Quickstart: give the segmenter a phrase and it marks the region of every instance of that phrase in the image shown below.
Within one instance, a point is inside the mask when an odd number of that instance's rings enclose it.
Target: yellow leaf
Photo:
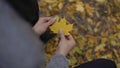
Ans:
[[[92,44],[96,44],[97,40],[95,39],[97,38],[91,35],[87,35],[85,36],[89,39],[88,40],[89,45],[91,43]]]
[[[94,31],[95,33],[98,32],[98,28],[94,28]]]
[[[107,38],[102,38],[101,41],[102,43],[106,43],[107,42]]]
[[[102,51],[106,50],[103,48],[107,45],[103,44],[101,44],[95,48],[95,52]]]
[[[59,3],[58,8],[61,9],[63,8],[63,3]]]
[[[95,1],[101,4],[103,4],[107,1],[105,0],[97,0]]]
[[[120,40],[120,33],[118,33],[118,37]]]
[[[112,59],[113,55],[113,53],[111,52],[109,52],[107,53],[103,54],[105,55],[101,55],[101,58],[108,59]]]
[[[69,2],[75,2],[75,0],[69,0]]]
[[[89,16],[93,17],[94,7],[92,7],[88,4],[85,4],[85,8],[87,13],[88,13]]]
[[[86,51],[86,57],[88,61],[91,61],[92,59],[92,55],[91,57],[92,51],[92,49],[90,49]]]
[[[115,46],[117,45],[117,42],[114,40],[112,40],[111,43],[114,47]]]
[[[68,21],[64,18],[62,19],[59,20],[61,21],[56,21],[51,27],[50,25],[50,30],[54,32],[52,33],[56,33],[57,34],[58,33],[60,29],[62,29],[65,35],[69,35],[69,33],[72,29],[73,28],[73,24],[67,24]]]
[[[116,25],[117,29],[120,29],[120,24],[118,24]]]
[[[94,21],[90,18],[88,18],[87,21],[88,23],[92,24],[93,22]]]
[[[75,64],[77,63],[77,59],[74,57],[72,58],[70,58],[70,63],[74,65]]]
[[[117,68],[120,68],[120,63],[118,63],[117,66]]]
[[[72,49],[80,55],[82,54],[82,50],[78,47],[75,47]]]
[[[85,12],[83,11],[85,10],[83,6],[84,6],[82,2],[77,2],[76,6],[76,10],[81,12]]]
[[[98,23],[97,21],[96,27],[99,27],[100,26],[102,22],[100,20]]]
[[[45,2],[49,3],[53,3],[57,1],[58,0],[45,0]]]

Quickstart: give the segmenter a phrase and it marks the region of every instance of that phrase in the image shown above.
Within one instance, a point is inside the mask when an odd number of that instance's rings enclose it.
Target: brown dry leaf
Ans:
[[[120,68],[120,62],[118,65],[117,63],[117,68]]]
[[[88,38],[88,43],[93,44],[97,43],[96,37],[95,37],[91,35],[87,35],[86,37]]]
[[[113,49],[113,51],[115,55],[118,59],[116,60],[120,61],[120,59],[118,58],[120,58],[117,50],[115,49]]]
[[[57,1],[58,0],[43,0],[48,3],[53,3]]]
[[[116,6],[117,5],[120,9],[120,0],[114,0]]]
[[[116,27],[118,29],[120,29],[120,24],[117,24]]]
[[[92,49],[90,49],[86,51],[86,57],[88,61],[91,61],[92,59],[91,55],[92,53]]]
[[[107,45],[103,44],[101,44],[95,48],[95,52],[104,51],[105,51],[105,48],[103,48]]]
[[[112,58],[112,54],[107,54],[103,56],[100,58],[104,58],[107,59]]]
[[[75,57],[73,57],[70,59],[70,63],[74,65],[75,63],[76,65],[77,61]]]
[[[102,22],[100,20],[98,23],[97,21],[96,27],[99,27],[100,26]]]
[[[75,2],[75,0],[69,0],[69,2]]]
[[[81,30],[83,30],[87,31],[87,29],[84,25],[80,25]]]
[[[110,32],[107,31],[105,32],[101,32],[101,36],[106,37],[110,36],[107,34]]]
[[[79,48],[73,50],[67,57],[70,57],[69,60],[72,60],[70,66],[70,68],[75,67],[73,66],[79,65],[88,61],[89,60],[91,60],[99,58],[107,58],[113,60],[118,64],[120,61],[119,56],[120,58],[120,49],[119,51],[120,45],[120,7],[119,0],[81,0],[41,0],[39,1],[40,9],[40,15],[43,16],[48,16],[53,17],[58,16],[59,19],[64,17],[67,18],[67,21],[70,21],[65,25],[69,25],[69,22],[73,23],[74,25],[73,31],[71,32],[70,32],[76,41]],[[52,39],[45,45],[48,45],[45,50],[47,55],[49,59],[53,56],[57,48],[58,44],[56,37]],[[60,22],[58,19],[57,22]],[[114,51],[114,55],[112,54]],[[111,52],[108,51],[111,50]],[[82,54],[79,53],[83,52],[82,53]],[[80,52],[79,50],[80,48]]]
[[[59,3],[58,8],[61,10],[63,7],[63,3]]]
[[[107,42],[107,38],[102,38],[101,41],[101,43],[106,43]]]
[[[93,17],[93,13],[95,9],[88,4],[85,4],[85,8],[87,13],[88,13],[89,16]]]
[[[117,36],[120,40],[120,33],[118,33]]]
[[[89,24],[93,24],[93,20],[90,18],[88,18],[87,21]]]
[[[117,45],[117,42],[114,40],[112,40],[111,43],[114,47],[115,46]]]
[[[97,31],[98,33],[98,28],[97,27],[95,28],[94,29],[95,34]]]
[[[103,4],[108,0],[96,0],[96,2],[101,3],[99,4]]]

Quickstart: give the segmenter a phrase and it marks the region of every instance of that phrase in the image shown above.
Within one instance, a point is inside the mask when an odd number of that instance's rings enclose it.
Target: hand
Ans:
[[[70,35],[66,38],[63,31],[61,29],[59,33],[60,35],[60,41],[58,46],[57,53],[62,55],[65,56],[66,56],[71,49],[76,45],[76,43],[72,36],[73,35]]]
[[[34,32],[40,36],[41,35],[46,31],[49,26],[55,22],[55,18],[47,17],[42,17],[40,18],[39,18],[38,22],[33,26],[33,30],[36,31]]]

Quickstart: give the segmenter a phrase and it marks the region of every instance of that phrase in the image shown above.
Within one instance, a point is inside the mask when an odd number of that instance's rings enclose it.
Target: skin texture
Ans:
[[[58,54],[62,54],[60,55],[66,56],[68,53],[75,45],[76,44],[74,38],[73,39],[72,35],[70,35],[66,37],[65,36],[63,31],[61,29],[59,32],[59,37],[60,39],[58,48],[56,52]],[[34,25],[33,29],[37,35],[38,34],[40,36],[46,31],[48,27],[54,23],[56,19],[55,18],[47,17],[43,17],[39,18],[38,22]]]
[[[57,53],[62,55],[65,56],[69,53],[69,52],[76,44],[75,40],[74,39],[71,34],[69,36],[65,37],[64,33],[61,29],[59,32],[60,41],[58,46]]]
[[[34,32],[40,36],[47,30],[47,28],[55,22],[55,18],[47,17],[41,17],[42,18],[39,18],[38,22],[33,26],[33,30],[36,31]]]

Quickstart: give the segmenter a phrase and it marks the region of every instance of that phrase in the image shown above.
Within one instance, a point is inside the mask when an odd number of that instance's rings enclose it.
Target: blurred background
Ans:
[[[71,33],[76,41],[77,42],[77,46],[71,51],[67,57],[69,60],[70,64],[70,68],[74,68],[73,67],[78,65],[95,59],[102,58],[109,59],[115,61],[118,67],[119,68],[120,68],[120,0],[39,0],[38,3],[39,3],[40,15],[41,16],[50,16],[58,18],[56,19],[66,18],[66,20],[70,23],[74,24],[74,27],[72,32]],[[45,53],[48,58],[46,63],[49,62],[50,59],[53,55],[56,50],[58,44],[58,40],[57,36],[54,36],[53,38],[46,43]]]

